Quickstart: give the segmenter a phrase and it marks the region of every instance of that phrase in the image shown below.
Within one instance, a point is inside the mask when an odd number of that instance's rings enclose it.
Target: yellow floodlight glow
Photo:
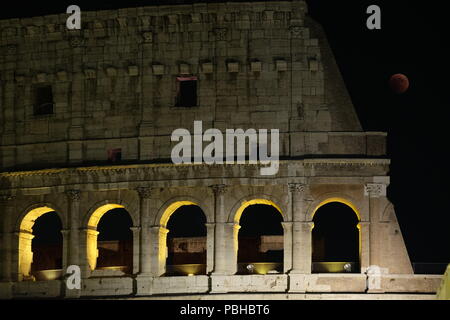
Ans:
[[[88,223],[86,248],[87,252],[87,259],[91,270],[95,270],[98,256],[97,239],[99,233],[96,229],[100,220],[104,214],[111,210],[119,208],[124,208],[124,205],[114,204],[105,204],[94,211],[90,217]]]
[[[46,206],[36,208],[28,212],[22,220],[20,225],[19,238],[19,252],[18,259],[19,277],[30,277],[31,265],[33,261],[32,240],[34,237],[32,233],[32,228],[36,220],[43,215],[47,213],[53,212],[56,210]]]
[[[336,197],[332,197],[334,198],[329,198],[321,202],[314,210],[312,216],[312,220],[314,217],[314,216],[318,209],[327,204],[334,202],[336,202],[344,204],[348,206],[354,211],[357,216],[358,220],[361,221],[361,216],[358,210],[354,205],[354,204],[347,200],[342,198]]]
[[[274,203],[273,201],[265,199],[252,199],[254,200],[244,201],[237,211],[234,218],[234,223],[239,224],[240,219],[242,215],[242,214],[246,208],[252,205],[269,205],[275,208],[279,211],[279,213],[283,215],[282,211],[279,206]]]
[[[165,228],[166,227],[171,215],[178,209],[183,206],[194,205],[199,205],[191,201],[177,201],[168,206],[168,207],[164,212],[162,216],[160,221],[160,225]]]

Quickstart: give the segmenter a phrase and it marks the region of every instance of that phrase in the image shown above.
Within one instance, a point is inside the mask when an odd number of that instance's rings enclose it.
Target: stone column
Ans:
[[[292,256],[293,252],[292,243],[293,245],[292,238],[292,227],[293,223],[291,222],[282,222],[284,233],[283,247],[284,249],[283,267],[284,273],[290,272],[288,271],[292,269]]]
[[[79,190],[67,190],[66,193],[68,199],[69,217],[69,238],[68,243],[68,265],[80,265],[80,253],[79,246],[80,248],[79,233],[79,222],[80,200],[80,194],[81,194]]]
[[[140,240],[140,276],[151,276],[151,260],[157,258],[151,256],[151,247],[152,243],[150,240],[151,236],[150,231],[150,224],[149,220],[151,207],[150,209],[153,188],[147,187],[140,187],[136,189],[138,193],[140,200],[140,219],[141,223]]]
[[[370,222],[359,222],[358,227],[360,235],[360,263],[361,273],[364,273],[370,265]]]
[[[92,237],[96,239],[98,232],[87,228],[81,228],[79,231],[79,246],[80,260],[79,260],[81,271],[82,278],[88,278],[90,275],[92,270],[95,269],[96,261],[98,255],[98,251],[96,245],[96,240],[94,247],[93,241],[89,242],[90,248],[88,248],[88,237]]]
[[[152,226],[150,229],[150,239],[151,247],[150,254],[152,258],[151,261],[151,276],[158,277],[164,274],[166,270],[167,246],[166,241],[169,230],[163,227],[159,226]]]
[[[240,225],[233,222],[229,223],[224,223],[225,229],[224,237],[226,245],[225,261],[227,262],[226,266],[226,270],[227,274],[234,274],[237,272],[237,268],[238,258],[237,260],[238,252],[238,234],[241,227]]]
[[[215,224],[213,223],[206,223],[207,233],[206,250],[206,273],[209,274],[213,272],[214,270],[214,260],[215,230]]]
[[[226,190],[226,186],[222,184],[209,186],[213,190],[214,198],[214,216],[215,222],[214,245],[214,269],[213,274],[218,275],[225,275],[230,274],[229,266],[232,262],[229,260],[235,260],[235,257],[232,256],[232,252],[227,249],[227,243],[232,242],[233,238],[227,238],[227,234],[226,225],[227,219],[224,207],[224,197]]]
[[[365,185],[365,196],[369,196],[369,222],[370,220],[369,241],[370,251],[369,265],[375,265],[381,267],[381,261],[380,232],[380,224],[381,214],[379,206],[380,197],[386,196],[386,186],[383,184],[377,184],[374,183]]]
[[[132,230],[133,236],[133,251],[132,260],[133,264],[132,265],[132,274],[138,274],[140,270],[140,237],[141,227],[130,227],[131,232]]]
[[[293,223],[292,228],[292,268],[290,273],[297,274],[311,274],[311,257],[312,245],[311,236],[312,222],[306,221],[305,210],[305,195],[306,185],[298,183],[289,183],[288,187],[290,195],[290,202],[291,206]]]
[[[69,254],[70,236],[70,230],[64,229],[62,229],[61,232],[63,240],[62,243],[62,271],[64,275],[65,273],[65,272],[70,264],[69,261]]]
[[[12,250],[13,252],[12,239],[13,235],[11,223],[14,206],[13,201],[15,197],[11,195],[1,195],[0,197],[1,215],[1,219],[3,219],[3,226],[1,242],[2,251],[1,249],[2,263],[1,276],[0,278],[2,282],[10,282],[12,279]]]

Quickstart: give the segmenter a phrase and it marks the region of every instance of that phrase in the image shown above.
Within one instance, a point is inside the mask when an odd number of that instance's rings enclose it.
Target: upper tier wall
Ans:
[[[66,30],[66,14],[0,21],[0,146],[0,167],[5,168],[75,164],[104,161],[110,148],[122,148],[122,159],[132,161],[170,158],[171,147],[170,136],[175,128],[192,129],[194,120],[203,120],[203,128],[233,129],[263,128],[280,130],[280,152],[282,156],[327,155],[385,155],[384,135],[368,135],[363,132],[321,28],[306,16],[307,8],[303,1],[268,1],[253,3],[224,3],[145,7],[82,13],[82,30]],[[187,74],[198,77],[198,105],[190,108],[175,107],[177,88],[176,77]],[[43,85],[51,85],[53,90],[54,111],[52,115],[34,116],[35,89]]]

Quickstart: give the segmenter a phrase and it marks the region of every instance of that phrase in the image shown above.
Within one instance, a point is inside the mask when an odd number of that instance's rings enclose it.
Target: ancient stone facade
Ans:
[[[147,7],[83,13],[83,28],[79,31],[65,30],[66,15],[0,21],[1,130],[0,135],[1,236],[0,297],[150,296],[154,295],[262,292],[283,293],[435,293],[441,277],[414,275],[392,205],[387,198],[389,160],[384,158],[386,134],[362,130],[322,30],[307,14],[306,3],[298,0],[249,3],[222,3]],[[204,128],[280,129],[280,168],[276,176],[260,176],[260,164],[190,164],[174,165],[169,161],[172,146],[169,135],[177,128],[192,129],[194,120],[202,120]],[[341,202],[352,208],[358,217],[360,236],[360,274],[311,274],[311,233],[315,210],[330,202]],[[284,272],[280,274],[236,275],[239,220],[244,209],[251,204],[273,205],[282,213],[284,234]],[[206,274],[182,277],[165,277],[167,223],[175,209],[188,204],[197,204],[207,216],[207,253]],[[63,271],[70,265],[80,265],[82,272],[82,289],[68,290],[64,279],[27,282],[32,256],[32,226],[37,218],[50,211],[58,212],[63,228]],[[104,213],[115,208],[125,208],[133,220],[133,270],[128,276],[119,270],[96,270],[98,222]],[[177,77],[196,77],[198,104],[191,107],[176,107]],[[37,116],[34,111],[36,88],[52,86],[53,112]],[[122,163],[98,166],[105,163],[110,149],[121,149]]]

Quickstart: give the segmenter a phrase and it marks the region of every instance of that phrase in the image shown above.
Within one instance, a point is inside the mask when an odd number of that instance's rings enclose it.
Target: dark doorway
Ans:
[[[314,228],[312,231],[312,250],[313,272],[359,272],[359,231],[357,227],[359,221],[357,216],[353,209],[343,203],[333,202],[324,205],[317,210],[314,216]]]
[[[133,223],[129,214],[124,208],[117,208],[106,212],[101,218],[97,226],[98,236],[98,240],[97,247],[99,252],[96,269],[104,269],[114,267],[119,268],[126,273],[131,273],[133,264],[133,234],[130,228],[132,227]]]
[[[62,269],[63,240],[61,231],[62,227],[61,221],[56,212],[48,212],[36,219],[32,228],[34,237],[32,240],[33,261],[31,267],[31,272],[47,270],[55,270]]]
[[[207,219],[201,208],[195,205],[186,205],[177,209],[170,217],[167,225],[168,233],[167,238],[168,256],[166,262],[166,275],[178,276],[187,275],[206,274],[206,240],[207,232],[205,224]]]
[[[243,212],[239,222],[241,226],[238,236],[239,247],[238,252],[238,273],[244,274],[253,273],[263,274],[270,273],[281,273],[283,270],[283,252],[284,245],[282,221],[283,221],[281,213],[273,206],[256,204],[248,206]]]

